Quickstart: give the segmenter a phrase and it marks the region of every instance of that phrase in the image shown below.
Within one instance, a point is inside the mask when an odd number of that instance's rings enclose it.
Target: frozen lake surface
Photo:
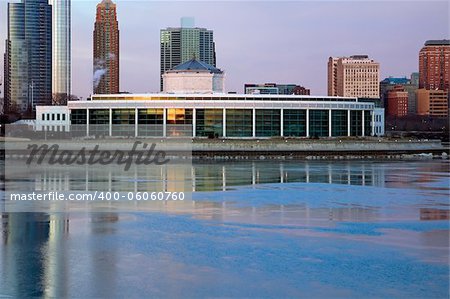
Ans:
[[[192,167],[193,201],[159,205],[149,212],[67,213],[2,213],[0,252],[0,298],[51,297],[110,298],[179,297],[188,298],[211,297],[226,297],[381,298],[449,298],[449,210],[450,174],[448,161],[429,160],[407,162],[381,161],[295,162],[249,162],[197,164]],[[128,184],[136,184],[136,178],[114,178],[114,174],[106,173],[88,179],[98,185],[110,183],[126,190]],[[139,182],[147,178],[137,172]],[[27,182],[6,182],[10,184],[27,184]],[[69,178],[76,185],[78,180]]]

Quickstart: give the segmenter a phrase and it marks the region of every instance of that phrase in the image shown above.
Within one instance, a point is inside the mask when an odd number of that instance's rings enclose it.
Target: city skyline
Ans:
[[[448,2],[392,2],[386,10],[387,2],[364,2],[356,4],[347,2],[320,3],[302,2],[286,2],[280,3],[262,2],[257,5],[250,3],[222,2],[217,3],[179,2],[174,6],[167,2],[129,2],[117,1],[122,34],[121,41],[121,91],[138,92],[150,92],[159,90],[159,31],[167,27],[178,27],[180,17],[189,16],[196,18],[196,26],[214,30],[218,60],[216,66],[227,71],[227,91],[241,92],[244,82],[280,82],[301,84],[310,88],[312,94],[325,95],[327,87],[327,60],[329,56],[343,56],[366,54],[380,63],[380,77],[408,75],[418,69],[418,53],[426,40],[448,38]],[[84,98],[92,92],[92,41],[90,37],[93,27],[91,20],[95,15],[95,1],[73,2],[72,12],[73,38],[73,93]],[[418,16],[434,16],[426,23],[416,25]],[[2,3],[0,18],[3,24],[6,20],[6,3]],[[335,18],[332,31],[324,20],[331,17]],[[361,35],[361,26],[354,26],[366,21],[369,25],[363,29],[365,35]],[[403,13],[399,19],[396,15],[408,6],[408,13]],[[222,18],[210,13],[212,11],[220,11]],[[2,25],[0,39],[4,40],[4,30]],[[282,4],[283,10],[273,10]],[[0,49],[4,52],[4,43]],[[251,11],[252,18],[247,17]]]

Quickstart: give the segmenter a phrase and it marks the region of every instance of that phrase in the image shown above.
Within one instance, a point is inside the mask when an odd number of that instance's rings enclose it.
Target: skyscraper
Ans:
[[[449,91],[450,65],[450,40],[430,40],[425,42],[424,46],[419,53],[419,88],[423,88],[429,90],[440,90]]]
[[[366,55],[356,55],[348,57],[330,57],[328,63],[328,96],[358,97],[365,98],[379,98],[379,63],[370,58]]]
[[[93,35],[94,59],[93,86],[94,94],[115,94],[119,93],[119,31],[117,18],[116,5],[110,0],[104,0],[97,5],[95,27]]]
[[[203,28],[194,27],[195,22],[193,18],[181,18],[181,27],[173,28],[171,27],[161,30],[160,35],[160,43],[161,59],[160,63],[161,79],[160,84],[161,92],[163,89],[163,83],[162,76],[164,72],[171,69],[176,66],[193,58],[216,67],[216,60],[215,47],[213,35],[213,31]]]
[[[53,81],[52,85],[53,101],[54,104],[63,104],[69,97],[71,93],[71,0],[52,0],[53,18],[53,54],[52,73]]]
[[[36,105],[51,105],[52,93],[52,9],[46,0],[23,0],[19,3],[8,3],[8,30],[6,44],[4,78],[5,76],[5,108],[9,111],[16,111],[22,113],[30,112],[34,109]]]

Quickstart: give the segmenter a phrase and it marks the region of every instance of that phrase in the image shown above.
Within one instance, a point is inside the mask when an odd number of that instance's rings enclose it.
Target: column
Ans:
[[[280,112],[280,136],[283,137],[284,135],[284,109],[281,109]]]
[[[370,112],[372,113],[371,118],[371,136],[375,136],[375,115],[374,111]]]
[[[364,127],[365,121],[365,112],[366,111],[362,110],[362,134],[363,138],[365,135],[365,125]]]
[[[90,115],[90,111],[91,110],[87,109],[87,113],[86,126],[86,136],[89,137],[90,131],[89,133],[90,120],[89,122]]]
[[[350,122],[351,120],[350,113],[351,115],[350,110],[347,110],[347,130],[348,136],[351,136],[351,122]]]
[[[135,137],[138,137],[138,110],[139,109],[135,108]]]
[[[223,112],[223,137],[226,137],[226,110],[224,107]]]
[[[109,112],[109,135],[111,138],[112,134],[112,110],[110,107]]]
[[[192,133],[192,137],[196,137],[196,110],[197,109],[193,108],[193,122],[192,127],[193,131]]]
[[[332,111],[333,110],[329,109],[329,137],[332,137]]]
[[[163,110],[163,137],[167,137],[167,110],[165,107]]]
[[[309,130],[309,109],[306,109],[306,137],[310,137]]]
[[[253,109],[252,112],[252,136],[255,137],[256,137],[256,109]]]

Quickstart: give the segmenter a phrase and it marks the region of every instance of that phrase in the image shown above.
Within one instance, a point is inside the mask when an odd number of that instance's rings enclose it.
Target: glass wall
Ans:
[[[157,109],[151,108],[153,109],[138,109],[138,136],[145,136],[150,137],[155,136],[153,137],[163,136],[163,123],[164,109]]]
[[[175,108],[167,109],[167,136],[175,137],[178,136],[182,137],[183,136],[192,136],[193,129],[192,128],[193,114],[193,110],[191,109]]]
[[[256,109],[256,137],[265,137],[280,136],[281,132],[280,131],[280,125],[281,119],[280,121],[281,110],[275,109]]]
[[[93,109],[89,110],[89,135],[92,136],[109,136],[109,109]]]
[[[252,109],[226,109],[226,137],[253,137],[252,113]]]
[[[112,114],[112,136],[135,136],[135,109],[113,109]]]
[[[350,126],[351,136],[361,136],[362,134],[362,111],[353,110],[351,111],[350,112]]]
[[[196,109],[196,136],[202,137],[206,137],[215,138],[223,136],[223,109]]]
[[[306,136],[306,110],[292,109],[285,109],[283,113],[284,113],[284,126],[283,130],[284,132],[284,136],[289,137],[302,137]]]
[[[332,135],[333,137],[346,136],[348,135],[348,121],[347,110],[332,110]]]
[[[372,118],[371,112],[370,110],[366,110],[365,112],[364,119],[364,131],[365,131],[364,135],[367,136],[371,136],[372,132],[372,130],[371,126]]]
[[[85,136],[86,134],[87,120],[87,110],[85,109],[74,109],[70,111],[70,118],[71,124],[70,129],[72,136]]]
[[[329,135],[329,111],[327,110],[309,110],[309,133],[311,137],[328,137]]]

